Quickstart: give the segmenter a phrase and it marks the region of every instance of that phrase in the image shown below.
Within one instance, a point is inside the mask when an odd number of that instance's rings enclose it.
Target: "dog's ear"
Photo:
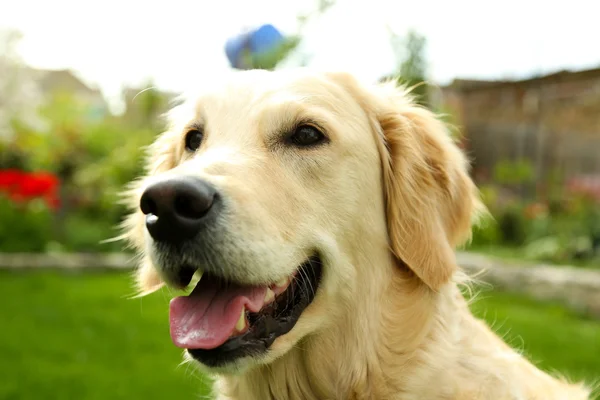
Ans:
[[[408,265],[419,278],[434,290],[449,282],[457,268],[454,248],[470,239],[473,224],[483,209],[476,188],[469,175],[467,159],[452,139],[445,125],[428,110],[415,104],[404,90],[388,83],[377,87],[374,94],[377,99],[374,116],[376,124],[375,129],[379,136],[382,164],[388,226],[391,247],[394,255]]]
[[[384,191],[390,247],[394,255],[405,264],[426,284],[433,290],[437,290],[451,279],[458,267],[454,251],[455,247],[470,239],[472,225],[485,209],[479,199],[478,192],[469,175],[467,159],[453,140],[445,126],[432,112],[414,103],[407,91],[393,83],[380,84],[370,88],[362,87],[346,75],[337,75],[336,80],[352,90],[371,120],[381,156]]]

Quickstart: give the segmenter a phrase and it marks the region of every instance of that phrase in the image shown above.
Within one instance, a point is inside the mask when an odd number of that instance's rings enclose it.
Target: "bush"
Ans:
[[[51,98],[41,111],[48,121],[45,131],[37,131],[25,125],[15,123],[15,134],[9,139],[0,140],[0,170],[17,171],[21,176],[13,180],[20,188],[28,171],[45,171],[45,175],[34,174],[41,178],[53,177],[61,185],[53,185],[54,190],[47,199],[58,208],[54,211],[43,208],[38,201],[27,205],[18,206],[5,199],[0,204],[0,251],[110,251],[121,250],[121,243],[99,244],[104,240],[114,237],[117,233],[115,228],[123,217],[125,211],[118,201],[118,195],[128,183],[142,172],[142,148],[150,143],[159,131],[158,121],[149,121],[144,125],[124,117],[108,116],[100,121],[86,119],[81,104],[68,94],[60,93]],[[24,193],[40,191],[29,184]],[[2,192],[2,176],[0,176],[0,195]]]
[[[73,214],[67,217],[63,226],[64,238],[64,249],[70,251],[93,252],[102,252],[119,251],[123,250],[123,243],[117,242],[111,242],[105,243],[105,241],[119,235],[114,221],[110,219],[92,218],[83,216],[79,214]]]
[[[581,193],[568,190],[568,186],[562,185],[555,179],[552,183],[551,193],[547,201],[528,200],[522,190],[524,184],[531,182],[531,170],[527,164],[501,163],[495,168],[495,176],[498,184],[481,185],[480,190],[482,199],[493,217],[474,229],[471,247],[476,249],[505,248],[531,259],[559,263],[582,263],[600,266],[600,206],[597,199],[588,193]]]
[[[498,223],[501,242],[508,245],[519,245],[525,242],[527,235],[527,229],[525,219],[521,209],[517,206],[512,206],[502,211],[498,217]]]
[[[477,226],[473,227],[473,232],[472,239],[470,245],[475,247],[480,246],[488,246],[500,243],[501,234],[497,222],[494,218],[490,217],[484,220]]]
[[[0,195],[0,235],[0,245],[2,251],[11,252],[41,252],[46,250],[46,245],[52,240],[54,235],[53,228],[53,213],[43,200],[37,199],[21,204],[16,204],[4,196]]]

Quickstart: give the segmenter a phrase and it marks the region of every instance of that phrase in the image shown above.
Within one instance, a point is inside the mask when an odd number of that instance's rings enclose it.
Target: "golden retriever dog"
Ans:
[[[468,171],[468,161],[435,114],[415,104],[406,90],[393,84],[365,84],[348,74],[319,72],[300,69],[279,72],[257,71],[233,72],[188,98],[170,112],[168,129],[150,146],[147,174],[134,183],[127,196],[134,210],[125,223],[126,236],[139,252],[141,264],[136,273],[141,294],[150,293],[163,285],[188,291],[170,301],[170,333],[173,344],[183,350],[187,359],[215,378],[215,396],[219,399],[374,399],[433,400],[468,399],[513,400],[588,399],[589,391],[582,385],[572,384],[540,371],[472,315],[460,289],[464,279],[453,250],[470,238],[472,225],[484,211]]]

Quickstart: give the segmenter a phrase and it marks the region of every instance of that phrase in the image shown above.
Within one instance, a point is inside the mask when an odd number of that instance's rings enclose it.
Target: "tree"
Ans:
[[[123,91],[123,96],[126,108],[124,119],[127,123],[132,125],[136,128],[149,128],[158,131],[162,129],[163,123],[161,116],[169,109],[171,98],[173,94],[162,92],[154,83],[151,78],[142,87],[145,89],[133,88],[125,88]]]
[[[416,96],[419,103],[424,105],[428,105],[428,88],[426,83],[427,63],[425,58],[426,38],[415,31],[410,30],[405,39],[401,39],[396,35],[392,33],[392,43],[396,56],[399,61],[398,69],[396,74],[399,82],[412,89],[412,93]]]
[[[22,37],[19,32],[11,30],[0,30],[0,147],[4,141],[4,147],[14,137],[14,126],[15,122],[26,123],[30,126],[40,126],[42,121],[37,113],[41,98],[39,89],[32,71],[25,67],[17,51],[17,46]]]

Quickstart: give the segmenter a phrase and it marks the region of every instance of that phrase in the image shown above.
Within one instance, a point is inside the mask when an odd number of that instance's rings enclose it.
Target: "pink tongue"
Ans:
[[[263,306],[267,287],[243,286],[232,284],[222,287],[209,277],[203,277],[189,296],[173,298],[170,303],[170,332],[172,340],[177,347],[188,349],[213,349],[223,344],[234,333],[236,324],[239,319],[243,307],[252,312],[258,312]]]

